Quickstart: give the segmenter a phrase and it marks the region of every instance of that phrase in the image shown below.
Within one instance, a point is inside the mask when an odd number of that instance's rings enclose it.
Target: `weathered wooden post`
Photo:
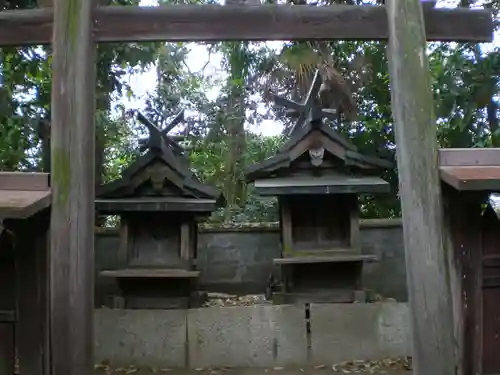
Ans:
[[[95,47],[93,36],[93,1],[75,0],[54,0],[53,55],[53,74],[51,120],[51,183],[53,198],[51,215],[50,286],[50,315],[51,375],[89,375],[93,370],[93,351],[94,227],[94,133]]]
[[[389,63],[392,103],[397,149],[397,160],[403,218],[408,290],[413,338],[413,359],[415,375],[426,375],[430,374],[451,375],[456,373],[457,362],[455,357],[452,302],[447,269],[447,261],[443,237],[443,227],[436,130],[436,124],[426,49],[425,28],[421,0],[389,0],[387,6],[389,33],[388,59]]]

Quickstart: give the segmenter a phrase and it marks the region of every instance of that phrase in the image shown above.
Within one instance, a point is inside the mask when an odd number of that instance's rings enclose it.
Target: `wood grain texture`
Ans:
[[[51,135],[51,180],[53,199],[51,215],[50,292],[50,319],[51,375],[89,375],[93,370],[93,347],[94,233],[94,157],[95,151],[94,108],[95,76],[95,46],[92,36],[93,1],[80,0],[54,0],[53,68]]]
[[[362,6],[340,5],[325,7],[274,5],[243,6],[197,5],[167,5],[158,7],[110,6],[98,8],[95,13],[96,20],[95,39],[100,42],[135,41],[204,41],[237,40],[329,40],[335,39],[388,40],[388,30],[385,6]],[[493,41],[493,24],[491,12],[487,10],[474,10],[462,8],[454,9],[425,9],[427,40],[485,42]],[[11,45],[42,44],[50,43],[52,24],[52,8],[43,9],[6,11],[0,13],[0,46]]]
[[[14,369],[15,355],[15,347],[14,330],[16,318],[15,276],[16,272],[14,250],[13,246],[15,241],[13,236],[3,231],[0,235],[0,374],[12,374]]]
[[[47,173],[6,172],[0,172],[0,210],[2,218],[17,218],[21,219],[28,218],[43,209],[49,207],[51,200],[51,195],[49,187],[49,177]]]
[[[456,166],[460,167],[471,166],[499,166],[500,162],[500,148],[448,148],[448,149],[439,149],[439,161],[441,167],[451,167]]]
[[[482,217],[482,240],[483,250],[479,260],[476,275],[478,290],[481,296],[480,306],[476,307],[476,315],[481,319],[475,327],[481,326],[482,330],[476,333],[477,347],[476,352],[478,356],[477,367],[478,373],[487,374],[498,374],[500,370],[500,342],[499,338],[500,326],[500,232],[498,229],[500,224],[498,216],[493,208],[489,206],[484,213]]]
[[[440,174],[442,179],[451,186],[458,190],[465,191],[485,191],[496,192],[500,190],[500,166],[489,166],[485,167],[479,166],[466,166],[460,167],[440,167]]]
[[[481,291],[481,282],[480,278],[482,262],[482,213],[481,204],[487,200],[488,193],[482,192],[460,192],[450,186],[443,184],[443,192],[446,229],[446,236],[448,243],[448,257],[451,292],[453,297],[454,329],[456,340],[456,355],[460,365],[457,375],[475,374],[480,373],[482,328]]]
[[[48,326],[46,325],[48,308],[47,278],[48,252],[48,244],[49,210],[47,209],[26,220],[16,220],[8,227],[16,233],[17,309],[16,342],[19,370],[21,374],[48,374],[47,367],[49,361],[48,332]]]
[[[180,225],[180,257],[181,259],[190,263],[193,259],[193,255],[191,249],[191,241],[190,226],[190,222],[186,221]]]
[[[417,375],[440,374],[455,374],[457,363],[455,356],[452,301],[448,276],[449,272],[443,234],[443,226],[436,132],[436,126],[425,40],[424,22],[422,8],[419,0],[389,0],[387,7],[389,27],[389,37],[388,55],[392,100],[392,110],[395,123],[395,135],[397,147],[397,160],[402,207],[407,278],[413,342],[413,373]]]
[[[293,244],[292,219],[289,204],[287,199],[279,198],[280,220],[281,230],[282,252],[282,256],[287,256],[285,255],[293,250]]]
[[[129,243],[129,226],[127,218],[122,215],[120,221],[119,238],[119,242],[118,263],[120,267],[126,267],[128,261]]]
[[[49,188],[49,175],[46,173],[42,173],[12,172],[8,172],[0,171],[0,190],[12,190],[16,191],[20,190],[27,191],[47,191]]]
[[[350,220],[350,247],[355,250],[361,251],[360,225],[359,224],[359,205],[358,196],[354,195],[354,196],[349,197],[351,201]]]

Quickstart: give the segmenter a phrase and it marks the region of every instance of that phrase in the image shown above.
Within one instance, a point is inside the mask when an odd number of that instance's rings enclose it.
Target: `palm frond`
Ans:
[[[334,51],[328,42],[310,42],[298,42],[286,44],[278,55],[270,56],[265,63],[264,74],[260,75],[257,81],[265,87],[263,95],[265,100],[271,100],[269,93],[291,95],[293,100],[302,98],[306,93],[310,85],[316,69],[320,70],[324,85],[323,91],[324,97],[322,101],[325,107],[337,109],[343,118],[352,121],[356,119],[358,107],[353,93],[371,77],[371,70],[369,64],[364,56],[356,56],[352,61],[352,66],[342,68],[337,65]]]

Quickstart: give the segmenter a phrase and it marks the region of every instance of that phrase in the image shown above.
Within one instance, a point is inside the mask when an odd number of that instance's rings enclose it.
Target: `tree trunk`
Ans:
[[[496,147],[500,147],[500,141],[499,126],[499,122],[497,114],[498,110],[498,105],[492,97],[487,107],[487,116],[489,127],[491,134],[491,138],[492,146]]]
[[[239,85],[231,83],[228,104],[228,111],[227,126],[229,145],[227,164],[227,174],[228,178],[226,182],[225,195],[227,203],[227,207],[225,215],[225,220],[230,220],[233,208],[240,205],[245,199],[245,183],[243,174],[244,166],[244,153],[246,149],[246,141],[244,125],[245,121],[245,100],[244,89]]]

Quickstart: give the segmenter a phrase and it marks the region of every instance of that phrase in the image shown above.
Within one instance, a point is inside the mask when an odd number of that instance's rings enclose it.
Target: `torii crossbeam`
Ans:
[[[169,41],[200,41],[245,40],[254,41],[279,40],[388,40],[388,26],[385,6],[356,6],[350,5],[316,6],[268,5],[250,6],[223,6],[213,5],[167,5],[156,7],[116,6],[98,7],[94,12],[94,39],[98,42]],[[424,16],[428,41],[491,42],[493,37],[493,24],[491,11],[487,10],[458,8],[453,9],[424,7]],[[0,12],[0,46],[48,44],[52,41],[53,9],[32,9]]]

